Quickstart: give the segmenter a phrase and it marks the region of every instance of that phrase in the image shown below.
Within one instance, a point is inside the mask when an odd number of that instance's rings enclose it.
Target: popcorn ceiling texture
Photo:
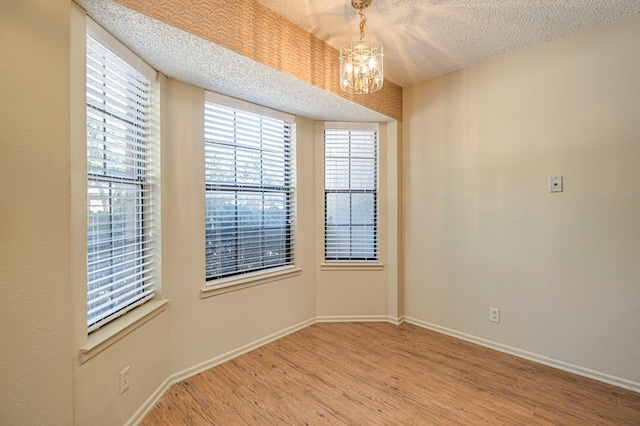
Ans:
[[[375,0],[367,10],[367,36],[382,43],[385,49],[385,86],[382,91],[369,95],[351,95],[339,90],[338,71],[338,47],[358,36],[358,15],[347,0],[75,0],[96,20],[158,70],[172,77],[204,88],[294,114],[320,120],[345,121],[385,121],[402,118],[402,89],[392,81],[404,87],[639,12],[640,0],[425,0]]]
[[[361,96],[344,93],[339,86],[339,57],[338,50],[326,44],[321,40],[288,21],[263,5],[253,0],[115,0],[122,5],[232,51],[306,82],[326,91],[345,98],[392,119],[402,120],[402,88],[386,79],[383,89],[373,94]],[[259,76],[246,75],[248,79]]]
[[[640,0],[374,0],[366,10],[367,24],[367,36],[381,43],[385,50],[385,75],[391,80],[404,87],[483,62],[580,31],[640,12]],[[358,36],[358,17],[348,0],[257,0],[261,3],[291,22],[310,32],[329,45],[339,48]]]
[[[112,1],[104,0],[76,0],[90,16],[156,69],[169,77],[219,93],[296,115],[322,121],[354,121],[377,122],[390,121],[392,118],[327,91],[180,29],[132,10]]]

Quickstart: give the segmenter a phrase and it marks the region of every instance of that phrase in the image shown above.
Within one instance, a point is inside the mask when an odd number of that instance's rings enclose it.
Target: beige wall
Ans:
[[[402,163],[402,128],[401,123],[396,122],[380,123],[381,140],[384,145],[385,165],[386,173],[380,178],[385,180],[385,187],[381,194],[384,201],[383,205],[385,209],[382,216],[385,227],[380,231],[386,234],[386,240],[384,245],[387,259],[386,263],[387,301],[388,308],[387,313],[391,322],[401,322],[404,315],[404,281],[403,258],[404,241],[403,220],[404,214],[403,210]]]
[[[3,2],[0,11],[2,43],[2,72],[0,177],[4,187],[1,198],[2,282],[0,290],[3,348],[0,352],[0,424],[113,425],[135,420],[171,383],[232,354],[313,321],[317,315],[343,315],[381,319],[396,318],[400,303],[397,288],[397,235],[398,209],[388,204],[386,193],[397,200],[397,152],[387,156],[387,145],[396,149],[399,136],[397,123],[381,126],[382,155],[392,159],[391,167],[381,163],[382,233],[380,245],[387,269],[370,275],[332,272],[332,285],[318,290],[318,265],[321,260],[323,203],[318,204],[316,178],[322,159],[317,159],[317,122],[299,117],[296,121],[297,196],[296,265],[303,271],[299,275],[203,299],[199,294],[204,282],[204,201],[203,90],[160,75],[162,157],[161,162],[161,298],[170,300],[164,310],[100,350],[92,350],[89,360],[80,353],[89,343],[86,329],[86,194],[84,94],[84,42],[85,20],[83,11],[69,0],[52,2]],[[119,394],[119,371],[130,365],[130,389]],[[393,285],[386,283],[392,273]]]
[[[87,343],[85,250],[86,226],[86,175],[81,164],[84,156],[84,14],[71,1],[52,2],[19,2],[1,3],[1,54],[10,60],[2,60],[1,134],[0,177],[5,188],[0,198],[2,255],[2,283],[0,290],[3,348],[0,352],[0,423],[4,425],[43,424],[77,425],[124,424],[162,392],[167,382],[225,354],[315,318],[315,201],[314,196],[315,122],[301,118],[297,119],[298,206],[296,265],[302,269],[302,275],[202,300],[199,293],[204,284],[203,185],[204,181],[202,127],[204,90],[162,77],[162,197],[170,202],[162,203],[162,297],[171,299],[165,310],[88,360],[81,362],[80,348]],[[131,367],[129,391],[119,394],[119,373],[126,365]]]
[[[317,281],[316,298],[316,314],[320,320],[328,321],[353,319],[397,322],[401,314],[399,258],[398,232],[400,220],[398,202],[400,195],[398,152],[400,139],[400,130],[397,122],[379,123],[379,162],[378,166],[379,196],[379,261],[377,265],[362,265],[352,268],[342,265],[324,263],[324,122],[317,122],[315,132],[315,194],[317,218],[315,222],[316,272]]]
[[[0,425],[48,424],[51,418],[58,424],[72,424],[72,351],[70,263],[70,138],[69,97],[70,85],[69,0],[25,1],[0,2],[0,166],[0,335],[2,339],[0,354]]]
[[[395,122],[381,126],[381,233],[383,271],[322,271],[322,196],[317,181],[322,161],[318,154],[317,122],[297,119],[298,204],[297,263],[302,275],[201,300],[203,277],[203,180],[201,126],[203,90],[169,79],[163,79],[162,240],[162,296],[171,300],[165,311],[82,364],[78,350],[86,341],[83,282],[82,217],[82,172],[72,165],[84,153],[77,140],[84,133],[83,120],[75,113],[84,88],[76,67],[82,62],[80,40],[69,35],[83,26],[81,15],[71,13],[69,0],[41,2],[25,0],[0,4],[1,93],[0,102],[1,257],[0,314],[0,424],[121,424],[132,418],[165,384],[225,354],[316,317],[398,318],[404,307],[409,318],[639,383],[640,335],[638,239],[640,232],[639,117],[640,69],[636,41],[640,36],[640,15],[406,89],[403,138]],[[126,364],[131,366],[131,388],[121,396],[118,391],[118,373]],[[565,193],[548,194],[547,177],[564,175]],[[503,321],[499,326],[488,322],[488,307],[501,308]],[[404,250],[406,285],[403,297],[401,259]],[[397,180],[402,152],[405,182]]]
[[[405,89],[404,108],[406,232],[406,316],[422,323],[567,363],[605,378],[606,374],[640,384],[640,263],[638,257],[640,246],[640,73],[640,14],[626,19]],[[549,194],[547,178],[564,175],[564,193]],[[502,324],[488,322],[489,307],[501,308]]]
[[[163,312],[121,338],[93,357],[83,362],[79,349],[88,342],[86,322],[86,137],[85,98],[85,42],[86,24],[84,10],[71,2],[71,50],[71,113],[72,133],[71,146],[72,170],[71,192],[72,242],[73,300],[74,314],[67,326],[74,329],[73,359],[74,363],[73,400],[74,425],[104,425],[125,424],[145,402],[165,381],[171,372],[170,367],[171,348],[168,344],[170,325],[168,311]],[[119,387],[119,374],[125,367],[130,367],[130,388],[121,395]],[[164,92],[169,85],[166,80],[161,74],[158,78]],[[167,110],[167,102],[163,95],[161,108]]]
[[[317,204],[316,176],[318,166],[316,128],[322,124],[298,116],[296,120],[296,264],[302,271],[300,275],[205,298],[200,297],[204,284],[204,105],[205,93],[203,89],[161,76],[161,230],[162,252],[161,297],[169,300],[166,310],[84,363],[77,362],[75,378],[75,424],[119,424],[136,418],[136,410],[146,407],[169,382],[186,377],[256,343],[313,321],[317,314],[317,300],[326,294],[317,290],[318,249],[322,253],[322,239],[316,240],[318,226],[322,227],[323,203]],[[387,294],[389,290],[384,273],[373,282],[365,274],[359,277],[359,285],[333,294],[321,304],[328,311],[385,319],[387,315]],[[74,240],[78,265],[75,326],[77,347],[82,346],[87,340],[84,324],[84,251],[82,226],[78,225],[78,239]],[[118,386],[119,371],[131,365],[130,389],[120,396]],[[78,203],[73,209],[84,212],[84,186],[77,184]],[[398,127],[395,123],[388,138],[395,147]],[[79,112],[74,123],[82,134],[84,122]],[[81,159],[84,141],[79,139],[77,158]],[[81,98],[83,82],[77,79],[76,84]],[[374,303],[362,303],[362,294],[368,294],[365,299]],[[82,99],[73,98],[82,109]],[[386,243],[382,241],[382,249],[387,254]],[[78,65],[82,65],[82,55],[78,55]],[[78,182],[85,177],[79,172]],[[385,221],[384,229],[391,232]],[[393,170],[397,178],[397,164]]]
[[[296,123],[298,175],[298,209],[296,266],[302,269],[301,275],[207,298],[200,298],[200,290],[204,285],[204,127],[204,90],[175,80],[162,78],[162,201],[162,298],[170,300],[166,310],[86,362],[77,364],[75,379],[75,422],[80,425],[125,424],[158,391],[162,391],[168,381],[186,377],[243,347],[315,318],[314,246],[313,241],[315,206],[313,196],[314,152],[313,147],[314,123],[299,117]],[[130,389],[120,396],[118,384],[119,371],[131,365]],[[79,347],[86,341],[86,334],[77,338]],[[79,304],[84,294],[76,294]]]
[[[163,137],[163,209],[162,213],[163,231],[163,296],[169,299],[171,366],[172,374],[181,372],[218,356],[314,317],[315,302],[314,255],[313,236],[314,200],[307,194],[312,194],[313,177],[313,124],[301,117],[296,123],[298,176],[297,183],[298,197],[297,202],[298,216],[296,240],[296,265],[303,270],[301,275],[203,299],[200,298],[200,289],[205,286],[205,245],[203,228],[205,220],[204,189],[204,90],[170,79],[167,94],[168,109],[165,120],[168,124]]]

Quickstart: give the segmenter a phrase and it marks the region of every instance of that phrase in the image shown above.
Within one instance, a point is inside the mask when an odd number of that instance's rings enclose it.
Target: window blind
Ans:
[[[88,208],[87,248],[88,285],[87,292],[87,328],[92,331],[152,298],[154,294],[152,283],[151,222],[150,218],[151,198],[148,176],[150,168],[149,144],[150,130],[150,80],[91,36],[87,34],[86,65]]]
[[[377,130],[369,129],[325,128],[325,261],[369,261],[378,259],[377,171]]]
[[[295,215],[294,203],[291,135],[292,129],[291,123],[282,119],[207,100],[205,104],[205,126],[206,234],[206,280],[213,280],[293,264],[293,226]]]

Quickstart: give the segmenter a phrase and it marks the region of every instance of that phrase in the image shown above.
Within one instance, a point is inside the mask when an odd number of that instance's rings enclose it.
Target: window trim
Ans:
[[[85,317],[84,324],[88,339],[87,343],[81,348],[82,362],[89,359],[153,317],[164,310],[164,306],[169,300],[162,300],[160,294],[160,270],[152,268],[153,281],[150,287],[153,291],[153,296],[147,299],[140,299],[133,303],[133,307],[118,311],[112,315],[96,322],[91,327],[87,325],[88,307],[86,302],[84,309]],[[87,67],[86,53],[88,36],[92,38],[109,50],[148,79],[150,83],[150,98],[157,103],[157,72],[127,47],[89,17],[85,15],[83,42],[85,53],[83,57],[83,75],[86,79]],[[150,245],[150,255],[152,259],[160,255],[160,240],[157,232],[160,221],[159,216],[160,212],[158,207],[153,207],[153,212],[139,213],[146,215],[152,214],[155,219],[144,219],[150,221],[149,230],[156,233],[156,237],[145,242],[146,245]],[[86,214],[89,181],[94,180],[89,172],[88,167],[86,127],[87,119],[85,115],[83,132],[84,170],[85,181],[84,196],[85,220]],[[149,199],[154,204],[158,197],[153,192],[159,177],[159,161],[151,158],[158,157],[160,153],[149,152],[149,159],[158,170],[149,174],[146,179],[146,184],[152,192]],[[84,245],[84,262],[85,276],[83,293],[86,300],[88,275],[87,266],[87,245]],[[151,151],[159,149],[158,135],[152,130],[149,139],[149,147]],[[86,115],[87,106],[86,95],[87,82],[83,78],[83,111]],[[150,120],[157,119],[157,106],[152,106],[150,113]],[[84,239],[86,243],[88,233],[85,227],[84,234]],[[129,179],[121,179],[123,183]],[[95,351],[96,346],[101,349]]]
[[[210,297],[261,285],[276,281],[281,281],[293,277],[302,275],[302,269],[293,265],[286,265],[275,268],[264,270],[254,271],[240,276],[236,275],[221,279],[219,284],[201,287],[200,294],[201,299],[205,299]]]
[[[205,102],[211,102],[227,106],[233,108],[241,109],[246,111],[289,122],[293,126],[295,123],[296,116],[291,114],[290,114],[267,107],[214,92],[209,91],[205,91]]]
[[[147,322],[163,312],[167,309],[168,299],[157,300],[152,299],[110,322],[90,334],[86,343],[80,349],[80,362],[81,364],[89,360],[120,340]]]
[[[131,66],[143,74],[150,80],[152,84],[156,82],[157,78],[157,71],[101,26],[95,21],[87,16],[86,19],[86,34],[97,40]]]
[[[289,181],[288,203],[294,207],[287,214],[291,217],[289,231],[290,235],[288,239],[291,245],[290,263],[225,276],[218,278],[207,278],[205,270],[205,284],[201,289],[200,294],[202,299],[287,278],[300,275],[302,271],[297,265],[295,244],[296,232],[297,196],[296,191],[295,124],[296,116],[246,101],[241,100],[210,91],[205,91],[205,103],[213,103],[240,110],[287,122],[290,126],[290,142],[289,155],[290,159],[289,170]],[[205,197],[209,189],[210,184],[205,181]],[[294,217],[290,216],[291,211]]]
[[[367,262],[357,261],[327,261],[320,264],[320,270],[323,271],[380,271],[384,270],[385,265],[377,261],[371,261]]]
[[[376,271],[383,270],[384,266],[381,260],[381,235],[380,231],[381,221],[380,217],[381,211],[380,188],[380,154],[381,150],[380,143],[380,134],[379,123],[375,122],[324,122],[322,137],[322,189],[323,211],[322,236],[322,261],[320,264],[320,271]],[[376,255],[375,259],[365,259],[327,258],[326,254],[327,246],[326,231],[327,233],[327,201],[326,178],[326,130],[371,130],[376,132],[376,157],[374,203],[375,208],[374,219],[375,239]]]

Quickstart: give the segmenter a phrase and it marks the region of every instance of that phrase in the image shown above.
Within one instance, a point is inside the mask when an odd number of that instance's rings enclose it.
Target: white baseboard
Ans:
[[[480,345],[489,348],[512,355],[554,368],[609,384],[636,392],[640,392],[640,383],[618,377],[565,362],[534,353],[512,347],[444,327],[417,319],[412,317],[404,317],[403,320],[408,323],[456,338]]]
[[[317,322],[389,322],[393,324],[398,325],[404,321],[404,317],[397,318],[386,315],[371,315],[367,316],[323,316],[312,318],[297,324],[233,350],[208,360],[170,376],[163,382],[125,424],[127,426],[132,426],[140,424],[145,417],[161,399],[171,386],[197,374],[265,345],[311,325]]]
[[[239,356],[279,339],[313,324],[316,319],[312,318],[286,328],[277,332],[240,347],[201,363],[170,376],[169,380],[174,384],[186,379]]]
[[[316,318],[314,318],[304,321],[257,340],[238,348],[208,360],[170,376],[166,379],[125,424],[131,426],[140,424],[144,418],[161,399],[171,386],[197,374],[265,345],[311,325],[316,322]]]
[[[398,323],[396,319],[390,316],[386,315],[343,315],[339,316],[317,316],[315,320],[320,323],[337,322],[389,322],[393,323],[397,325]]]
[[[149,397],[142,406],[138,408],[131,418],[125,423],[125,426],[134,426],[140,424],[145,417],[151,410],[160,400],[168,390],[173,383],[167,378]]]
[[[160,400],[172,385],[267,344],[318,322],[386,322],[399,325],[405,322],[453,337],[555,368],[640,393],[640,383],[635,382],[557,360],[481,338],[407,316],[394,317],[386,315],[378,315],[356,316],[347,315],[345,316],[319,316],[299,323],[260,339],[191,367],[168,377],[133,415],[125,425],[132,426],[140,424],[144,418]]]

